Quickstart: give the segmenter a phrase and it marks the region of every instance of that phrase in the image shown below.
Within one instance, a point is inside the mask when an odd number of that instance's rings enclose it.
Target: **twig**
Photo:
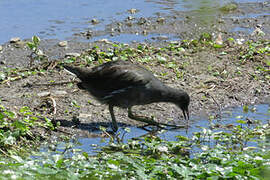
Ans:
[[[75,80],[71,80],[73,81],[65,81],[61,82],[49,83],[44,83],[32,84],[28,84],[32,87],[45,86],[54,86],[66,84],[71,83],[76,83],[79,81]]]
[[[51,100],[53,104],[53,113],[55,116],[56,112],[56,102],[54,98],[50,96],[48,97],[47,98]]]
[[[219,110],[219,115],[221,118],[221,108],[220,104],[218,104],[214,97],[208,92],[206,93],[213,99],[214,103],[218,106]]]
[[[4,155],[8,157],[9,155],[4,151],[0,148],[0,150]]]
[[[11,77],[11,79],[7,79],[2,81],[3,82],[0,82],[2,84],[9,83],[9,82],[19,80],[25,78],[21,76],[14,76],[16,77]],[[9,85],[10,84],[8,84],[8,85]]]

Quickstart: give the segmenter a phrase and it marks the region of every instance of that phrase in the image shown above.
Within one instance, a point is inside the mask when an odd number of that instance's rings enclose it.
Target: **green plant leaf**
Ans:
[[[33,36],[32,39],[33,42],[36,47],[38,46],[40,42],[40,38],[37,36]]]

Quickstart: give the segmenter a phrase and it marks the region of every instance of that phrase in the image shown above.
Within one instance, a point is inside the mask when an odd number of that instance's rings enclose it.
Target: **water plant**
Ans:
[[[32,38],[32,42],[27,42],[27,44],[28,48],[32,51],[30,55],[29,54],[30,62],[30,66],[32,66],[35,60],[41,61],[48,60],[48,58],[47,57],[39,47],[40,43],[40,38],[37,36],[33,36]]]
[[[70,143],[55,151],[50,150],[36,153],[30,158],[22,158],[18,156],[12,156],[4,161],[1,161],[0,172],[0,177],[5,179],[14,177],[19,178],[52,179],[113,179],[117,178],[124,179],[266,179],[270,178],[270,163],[269,138],[269,125],[259,125],[253,129],[241,128],[238,126],[232,127],[231,132],[227,132],[223,130],[212,130],[204,128],[199,132],[197,132],[190,138],[178,135],[176,141],[166,141],[161,139],[157,136],[149,135],[145,137],[130,140],[126,143],[113,143],[104,147],[98,154],[93,156],[74,148]],[[255,142],[258,146],[254,146],[248,142]]]
[[[50,120],[30,110],[30,108],[26,106],[21,107],[18,112],[11,111],[4,107],[0,101],[0,151],[4,154],[14,154],[22,152],[20,151],[26,152],[32,144],[38,144],[38,140],[45,138],[36,132],[32,131],[33,128],[43,128],[53,130],[54,126]]]

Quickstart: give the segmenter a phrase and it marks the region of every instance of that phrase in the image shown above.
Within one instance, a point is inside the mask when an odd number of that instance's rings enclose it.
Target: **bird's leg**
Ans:
[[[112,128],[114,132],[117,132],[118,128],[118,127],[115,117],[113,108],[114,106],[113,105],[109,105],[109,109],[112,121]]]
[[[155,125],[159,127],[160,127],[160,124],[153,120],[153,118],[144,117],[140,116],[137,116],[132,113],[132,109],[130,106],[128,109],[128,117],[137,121],[143,122],[151,125]]]
[[[153,118],[144,117],[140,116],[137,116],[132,113],[131,107],[129,107],[128,110],[128,117],[137,121],[143,122],[148,124],[158,126],[156,127],[164,128],[162,127],[161,126],[161,125],[174,127],[177,128],[182,128],[186,126],[170,125],[172,124],[161,123],[154,121]]]

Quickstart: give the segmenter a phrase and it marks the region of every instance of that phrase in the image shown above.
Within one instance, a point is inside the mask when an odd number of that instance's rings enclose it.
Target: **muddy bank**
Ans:
[[[74,80],[72,76],[63,70],[61,66],[62,63],[72,62],[72,64],[92,67],[99,64],[100,60],[104,62],[110,59],[120,59],[126,57],[135,63],[138,63],[150,70],[167,84],[171,86],[183,89],[189,93],[191,97],[190,111],[192,117],[208,118],[211,114],[218,115],[219,111],[229,106],[236,106],[264,102],[265,98],[269,95],[269,41],[265,42],[260,42],[260,46],[254,47],[257,52],[261,49],[265,49],[265,52],[260,54],[255,53],[245,59],[242,58],[251,50],[248,44],[230,46],[226,44],[221,48],[215,48],[202,42],[195,43],[193,40],[188,43],[164,44],[163,48],[146,45],[135,48],[129,46],[119,47],[112,46],[106,51],[94,48],[81,54],[76,58],[68,58],[60,59],[47,63],[40,69],[38,68],[30,70],[26,68],[14,70],[2,67],[7,77],[2,82],[0,92],[3,105],[15,111],[22,106],[28,106],[34,111],[48,117],[56,122],[62,123],[58,129],[69,134],[79,134],[82,136],[92,136],[92,132],[98,129],[100,125],[106,126],[110,125],[111,120],[107,106],[99,103],[87,93],[78,89],[74,83],[65,83]],[[171,104],[160,103],[143,106],[139,106],[135,108],[135,113],[150,116],[154,116],[157,121],[162,122],[170,122],[178,124],[184,124],[186,123],[181,116],[181,111]],[[116,116],[118,121],[122,126],[129,125],[139,125],[140,123],[130,120],[127,116],[126,110],[116,108]],[[20,74],[27,72],[33,72],[30,74]],[[81,123],[76,123],[78,119]],[[93,57],[97,57],[98,61]]]
[[[161,34],[160,39],[150,42],[139,43],[135,42],[129,44],[119,45],[106,40],[95,42],[80,42],[73,40],[68,41],[66,46],[59,46],[59,40],[42,40],[39,47],[47,57],[48,61],[35,61],[33,65],[29,66],[31,50],[25,45],[28,40],[4,44],[0,53],[1,71],[0,97],[3,105],[14,111],[23,106],[29,106],[32,111],[48,117],[55,122],[60,122],[59,131],[86,137],[95,135],[94,131],[99,129],[100,125],[109,126],[111,121],[107,106],[99,103],[92,96],[77,88],[75,83],[65,83],[74,80],[72,76],[64,71],[62,67],[62,63],[69,63],[91,67],[108,60],[125,59],[138,63],[151,70],[154,74],[168,85],[183,89],[191,95],[190,113],[191,111],[191,122],[194,117],[208,118],[211,114],[218,116],[220,111],[230,106],[237,106],[247,104],[263,103],[270,94],[269,65],[270,44],[269,39],[269,15],[264,15],[265,11],[270,13],[269,4],[251,3],[243,5],[238,5],[237,9],[225,15],[217,14],[217,18],[213,19],[205,25],[199,20],[193,19],[193,13],[174,12],[173,16],[161,16],[150,18],[131,19],[121,22],[115,22],[107,26],[106,31],[92,32],[89,39],[103,35],[115,36],[123,34],[142,34],[146,36],[153,33]],[[152,116],[159,122],[170,122],[178,124],[185,124],[180,110],[172,104],[160,103],[143,106],[139,106],[134,109],[137,114]],[[115,112],[118,121],[122,126],[142,124],[128,118],[126,110],[116,108]],[[255,18],[244,16],[249,11],[264,14]],[[242,26],[252,31],[231,31],[233,28]],[[178,38],[172,42],[162,34],[172,34]],[[253,33],[257,25],[264,34]],[[75,35],[71,39],[79,37],[87,39],[84,33]],[[183,41],[179,39],[196,39]],[[221,40],[217,37],[221,32]],[[77,53],[68,56],[67,53]],[[203,35],[204,31],[208,33]]]

